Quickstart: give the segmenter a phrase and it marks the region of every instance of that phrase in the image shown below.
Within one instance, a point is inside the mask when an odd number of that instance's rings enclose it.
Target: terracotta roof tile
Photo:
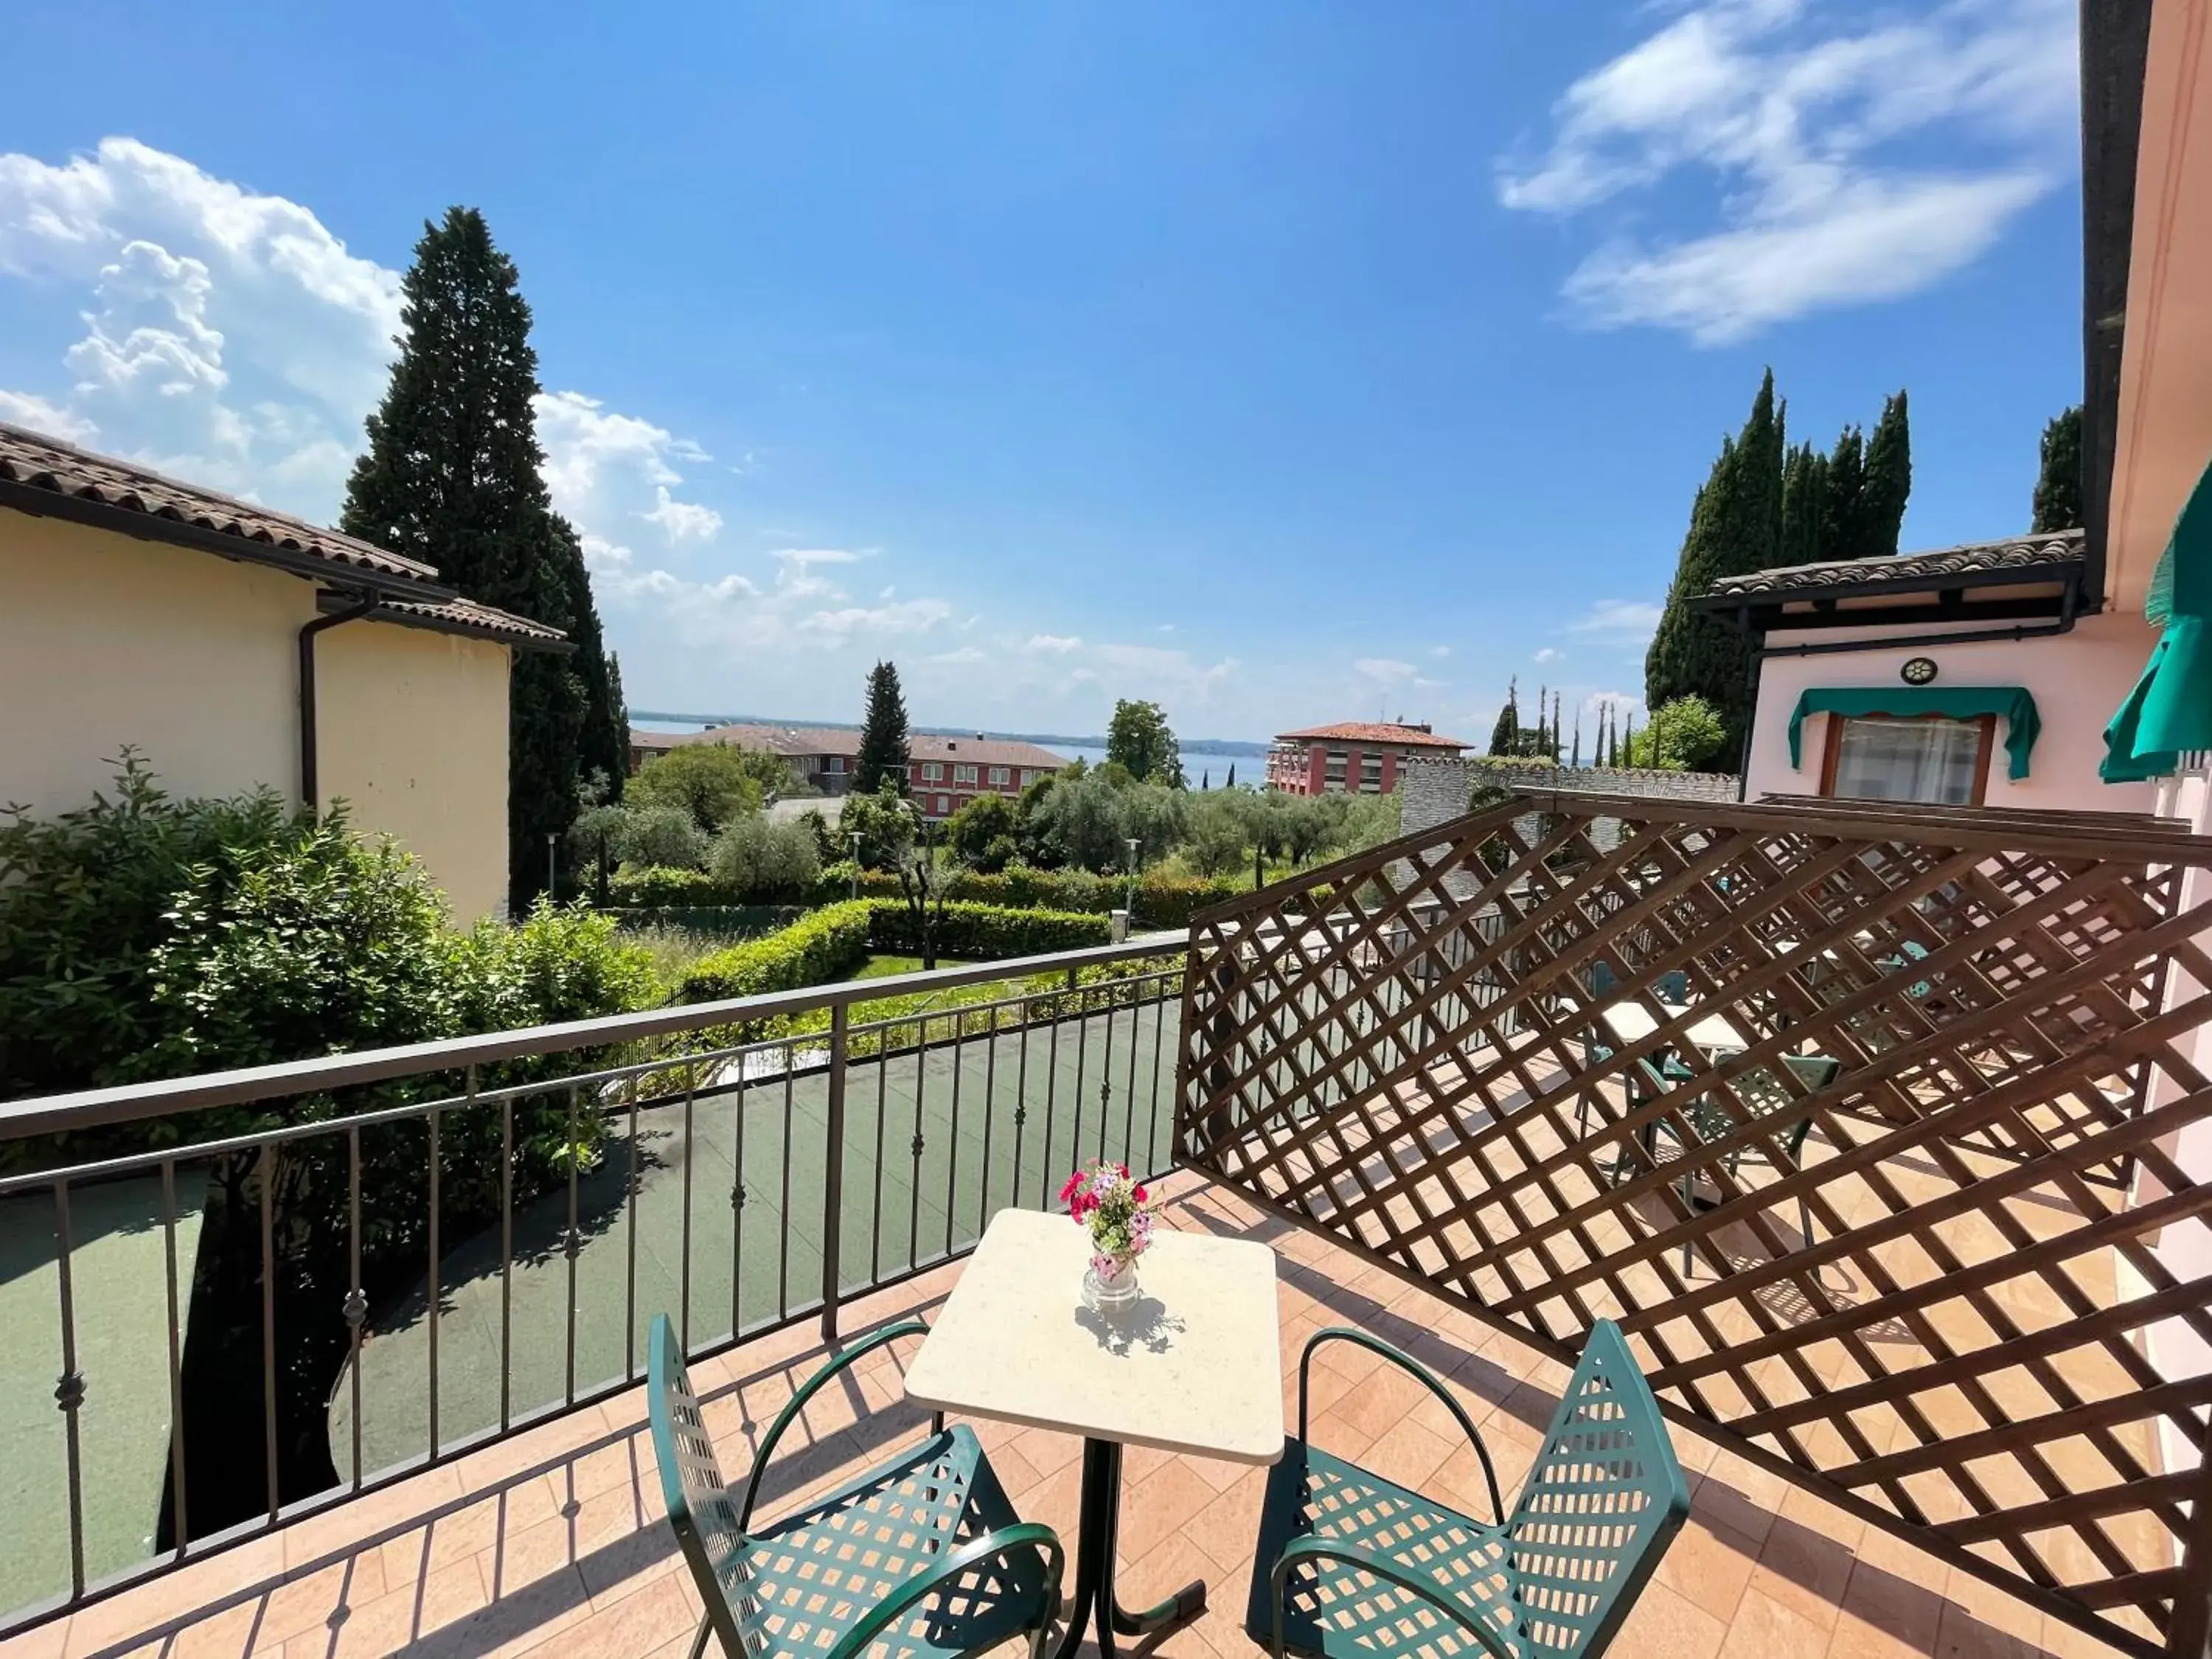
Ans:
[[[198,486],[171,479],[137,465],[95,454],[19,427],[0,422],[0,482],[189,527],[243,543],[240,554],[249,558],[255,549],[272,549],[329,564],[334,576],[350,571],[433,585],[439,575],[434,568],[347,535]],[[147,533],[159,538],[159,525],[149,526]]]
[[[1345,741],[1389,744],[1416,747],[1463,750],[1474,746],[1468,743],[1435,733],[1422,727],[1385,722],[1344,722],[1278,734],[1277,742],[1309,741]]]
[[[1701,597],[1713,599],[1756,595],[1778,597],[1867,584],[1914,582],[1946,575],[1992,574],[2072,563],[2084,557],[2083,532],[2076,530],[2037,534],[1893,556],[1819,562],[1763,570],[1715,580]]]
[[[563,631],[465,598],[441,603],[384,600],[374,616],[398,613],[394,619],[404,623],[414,618],[428,627],[500,640],[546,646],[567,641]]]

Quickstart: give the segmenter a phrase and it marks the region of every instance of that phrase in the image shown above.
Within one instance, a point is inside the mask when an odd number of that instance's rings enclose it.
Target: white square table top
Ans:
[[[1134,1308],[1109,1317],[1085,1307],[1079,1291],[1091,1253],[1087,1231],[1066,1216],[1007,1208],[994,1215],[904,1378],[907,1397],[921,1405],[1121,1443],[1251,1464],[1273,1464],[1281,1454],[1285,1435],[1275,1254],[1265,1244],[1160,1228],[1138,1264],[1139,1298]]]
[[[1632,1043],[1653,1034],[1659,1024],[1641,1003],[1624,1001],[1598,1009],[1598,1017],[1623,1044]],[[1694,1021],[1685,1034],[1690,1045],[1709,1052],[1740,1052],[1751,1045],[1731,1023],[1718,1014],[1709,1014]],[[1685,1012],[1668,1005],[1671,1016]]]

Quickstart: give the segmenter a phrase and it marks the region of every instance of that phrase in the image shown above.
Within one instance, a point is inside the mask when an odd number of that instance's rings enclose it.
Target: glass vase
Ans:
[[[1109,1316],[1135,1305],[1139,1295],[1136,1260],[1132,1257],[1121,1259],[1103,1273],[1095,1263],[1086,1270],[1082,1287],[1084,1304],[1101,1314]]]

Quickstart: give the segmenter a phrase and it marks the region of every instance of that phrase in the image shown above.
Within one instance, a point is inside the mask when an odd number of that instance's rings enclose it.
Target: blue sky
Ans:
[[[1571,708],[1639,694],[1642,653],[1698,483],[1771,362],[1798,433],[1822,441],[1910,386],[1917,465],[1907,545],[1986,538],[2024,526],[2042,422],[2080,392],[2079,211],[2072,1],[1508,0],[1498,4],[905,5],[140,7],[93,2],[12,19],[14,60],[57,72],[14,79],[0,117],[0,415],[327,520],[385,374],[398,275],[424,218],[458,201],[483,209],[536,307],[549,481],[586,534],[603,611],[635,705],[850,720],[870,661],[898,660],[919,722],[1095,732],[1117,695],[1158,697],[1184,733],[1255,737],[1313,720],[1401,714],[1480,738],[1511,676],[1567,688]]]

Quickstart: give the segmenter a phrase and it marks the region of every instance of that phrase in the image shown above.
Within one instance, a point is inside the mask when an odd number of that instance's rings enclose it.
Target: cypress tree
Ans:
[[[1519,732],[1516,701],[1517,680],[1517,676],[1509,683],[1509,696],[1494,724],[1488,752],[1491,756],[1512,756],[1519,751]]]
[[[1236,767],[1233,761],[1229,768],[1224,787],[1232,788],[1236,787]]]
[[[1822,536],[1827,471],[1827,459],[1808,441],[1791,451],[1784,473],[1781,543],[1778,562],[1789,567],[1820,562],[1826,556]]]
[[[1581,710],[1578,705],[1577,720],[1574,725],[1571,764],[1573,768],[1580,769],[1582,763],[1580,720]]]
[[[368,448],[355,465],[340,524],[346,532],[431,564],[463,595],[566,629],[575,648],[572,657],[517,651],[510,682],[508,832],[511,907],[522,909],[544,886],[546,836],[566,831],[578,811],[580,774],[588,766],[603,769],[616,789],[626,769],[627,736],[577,537],[550,509],[532,407],[539,388],[527,307],[513,262],[495,247],[479,211],[453,207],[440,225],[427,224],[403,283],[402,333],[387,393],[367,422]]]
[[[1856,424],[1844,427],[1828,458],[1820,535],[1828,560],[1842,560],[1863,556],[1866,540],[1863,501],[1865,469],[1864,440]]]
[[[1903,389],[1887,399],[1868,445],[1859,513],[1861,546],[1856,556],[1887,557],[1897,556],[1911,486],[1910,441],[1906,392]]]
[[[908,719],[896,665],[880,660],[871,671],[867,678],[864,720],[854,788],[859,793],[873,794],[886,778],[902,796],[908,793],[910,756]]]
[[[2077,404],[2047,422],[2041,439],[2039,475],[2033,495],[2033,531],[2040,533],[2081,527],[2085,524],[2082,492],[2081,441],[2082,407]]]
[[[1770,568],[1778,562],[1782,532],[1784,425],[1769,369],[1741,434],[1727,441],[1693,506],[1692,520],[1646,662],[1646,706],[1656,707],[1682,695],[1702,695],[1719,711],[1729,736],[1719,763],[1735,766],[1748,726],[1748,642],[1725,622],[1691,611],[1689,602],[1720,578]]]

